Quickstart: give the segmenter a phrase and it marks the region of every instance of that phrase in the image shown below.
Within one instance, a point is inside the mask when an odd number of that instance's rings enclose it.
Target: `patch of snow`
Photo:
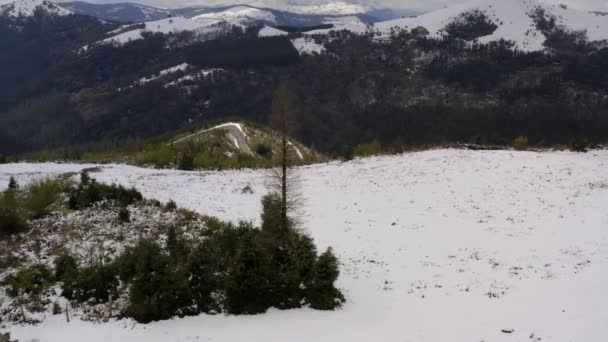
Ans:
[[[269,37],[280,36],[284,36],[288,34],[286,31],[283,31],[269,26],[265,26],[259,31],[258,36],[261,37]]]
[[[137,82],[136,83],[140,85],[153,81],[167,75],[178,72],[187,70],[189,68],[189,64],[187,63],[183,63],[181,64],[173,67],[160,71],[158,75],[147,77],[142,78]]]
[[[176,80],[165,85],[165,87],[178,86],[179,86],[188,81],[191,81],[207,77],[214,74],[214,73],[226,71],[224,69],[218,68],[214,68],[212,69],[207,69],[201,70],[194,74],[184,76]]]
[[[234,24],[245,24],[252,21],[264,21],[274,23],[276,23],[276,18],[272,12],[246,6],[235,6],[220,12],[205,13],[191,18],[196,21],[225,21]]]
[[[245,131],[240,123],[229,122],[215,126],[211,128],[205,129],[195,133],[179,139],[172,142],[169,144],[172,145],[178,144],[181,142],[186,141],[192,138],[201,134],[215,130],[222,129],[230,129],[234,128],[245,138],[247,138]],[[236,147],[240,149],[237,141],[235,144]],[[231,136],[235,139],[237,137]]]
[[[313,5],[288,5],[282,8],[284,10],[292,13],[314,15],[333,15],[337,16],[344,15],[349,15],[367,13],[367,8],[363,5],[340,1],[334,2],[324,3]]]
[[[325,47],[322,45],[315,42],[314,39],[307,37],[297,38],[292,40],[292,44],[300,54],[312,54],[317,53],[319,54],[325,51]]]
[[[290,141],[288,141],[288,145],[290,146],[294,149],[300,160],[304,160],[304,157],[300,149],[294,144]]]
[[[307,32],[304,34],[310,35],[323,34],[327,34],[331,31],[340,31],[344,30],[349,31],[360,34],[365,33],[369,29],[370,25],[361,21],[358,17],[354,16],[347,16],[343,17],[339,17],[329,18],[324,20],[324,24],[330,24],[334,26],[329,29],[320,29]]]

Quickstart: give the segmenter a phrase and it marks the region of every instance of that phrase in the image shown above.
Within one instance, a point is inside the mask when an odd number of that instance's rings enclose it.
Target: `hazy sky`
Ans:
[[[100,3],[125,2],[135,2],[152,6],[173,7],[182,7],[190,5],[220,5],[225,4],[230,5],[239,3],[243,3],[262,6],[275,7],[283,4],[300,5],[316,4],[329,2],[340,1],[355,3],[363,5],[376,5],[373,7],[385,7],[403,9],[420,9],[427,10],[441,8],[456,3],[466,2],[471,0],[84,0],[84,1]],[[542,1],[554,3],[561,3],[581,9],[587,9],[608,11],[608,0],[542,0]],[[61,1],[70,1],[68,0],[58,0]],[[502,0],[508,2],[509,0]]]

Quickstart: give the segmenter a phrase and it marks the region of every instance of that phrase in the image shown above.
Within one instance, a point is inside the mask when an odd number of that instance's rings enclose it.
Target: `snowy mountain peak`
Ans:
[[[366,13],[367,9],[365,6],[346,2],[339,1],[337,2],[333,2],[323,3],[315,5],[293,5],[285,7],[284,10],[294,13],[303,14],[326,15],[338,15],[336,16],[359,14]]]
[[[272,23],[276,23],[275,15],[272,12],[248,6],[235,6],[220,12],[205,13],[192,18],[193,20],[202,21],[207,21],[212,20],[229,22],[234,24],[251,22],[254,21],[264,21]]]
[[[427,29],[432,37],[445,37],[448,26],[454,23],[458,24],[473,17],[480,17],[493,28],[478,38],[478,42],[485,43],[502,39],[514,42],[520,50],[533,51],[543,50],[546,37],[538,26],[535,18],[539,13],[549,19],[554,21],[557,27],[570,31],[586,31],[589,41],[595,41],[608,39],[608,22],[605,17],[586,12],[576,10],[563,5],[551,5],[535,0],[476,0],[464,4],[456,5],[429,13],[418,17],[400,19],[379,23],[376,27],[387,35],[391,28],[396,27],[411,29],[418,27],[423,27]]]
[[[0,5],[0,15],[14,18],[21,17],[26,17],[33,16],[38,9],[44,10],[48,13],[56,15],[70,15],[72,12],[49,1],[45,0],[16,0],[16,1]]]

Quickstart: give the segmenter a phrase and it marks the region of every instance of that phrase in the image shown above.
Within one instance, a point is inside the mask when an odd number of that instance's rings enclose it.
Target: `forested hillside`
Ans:
[[[220,119],[239,118],[268,124],[273,93],[280,83],[287,83],[295,103],[296,121],[295,138],[323,152],[338,154],[346,147],[378,140],[385,147],[467,141],[500,144],[510,143],[516,136],[527,136],[531,144],[563,144],[576,138],[605,143],[608,122],[608,49],[601,43],[587,41],[585,33],[566,30],[540,12],[534,22],[547,38],[543,51],[526,52],[505,41],[482,44],[475,39],[496,28],[476,14],[446,27],[446,34],[440,38],[431,37],[425,28],[393,29],[388,37],[372,29],[362,34],[337,30],[320,34],[298,32],[264,37],[257,34],[261,27],[225,27],[205,36],[193,31],[164,34],[144,33],[144,38],[121,44],[97,44],[120,26],[81,15],[56,16],[40,11],[30,18],[0,18],[0,121],[0,154],[6,155],[79,145],[78,154],[90,149],[107,149]],[[294,47],[296,39],[321,47],[321,53],[302,53]]]

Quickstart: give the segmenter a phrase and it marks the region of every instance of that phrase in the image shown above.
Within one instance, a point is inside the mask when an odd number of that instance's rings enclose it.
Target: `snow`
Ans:
[[[237,130],[245,140],[248,136],[240,123],[229,122],[227,123],[221,124],[208,129],[205,129],[172,142],[171,141],[171,145],[177,144],[183,141],[186,141],[192,138],[201,134],[215,130],[222,129],[228,129],[233,128]],[[238,141],[235,144],[238,149]],[[236,137],[232,137],[236,140]]]
[[[218,68],[214,68],[210,69],[205,69],[201,70],[194,74],[184,76],[176,80],[165,85],[165,87],[178,86],[179,86],[188,81],[196,80],[198,79],[207,77],[216,73],[225,71],[224,69]]]
[[[267,37],[284,36],[288,34],[286,31],[283,31],[272,27],[266,26],[265,26],[259,31],[258,36],[261,37]]]
[[[140,85],[142,85],[150,82],[167,75],[187,70],[189,68],[189,64],[187,63],[183,63],[173,67],[160,71],[158,75],[151,76],[142,78],[137,82],[136,83]]]
[[[362,5],[339,1],[335,2],[323,3],[315,5],[288,5],[280,9],[293,13],[313,15],[337,15],[335,16],[346,15],[359,14],[367,12],[367,8]]]
[[[235,6],[220,12],[205,13],[191,18],[196,21],[202,21],[215,20],[224,21],[236,24],[244,24],[253,21],[265,21],[273,23],[276,23],[276,18],[272,12],[246,6]]]
[[[109,44],[122,45],[132,41],[142,39],[144,32],[169,34],[173,33],[177,33],[185,31],[193,31],[199,34],[210,34],[222,30],[220,23],[222,22],[217,20],[197,21],[182,17],[172,17],[154,21],[143,23],[144,28],[138,28],[112,36],[101,41],[95,44]]]
[[[4,15],[10,17],[26,17],[33,16],[38,8],[40,8],[52,14],[63,16],[72,14],[72,12],[49,1],[43,0],[19,0],[11,2],[4,2],[0,3],[0,15]]]
[[[304,160],[304,157],[300,149],[300,148],[295,145],[290,141],[288,141],[288,145],[292,147],[295,151],[298,156],[298,157],[300,160]]]
[[[603,342],[608,340],[608,299],[605,294],[608,283],[608,151],[593,151],[589,153],[435,150],[397,156],[360,159],[345,163],[334,162],[298,168],[305,200],[301,216],[305,226],[321,249],[332,245],[343,264],[338,286],[345,291],[348,302],[337,312],[320,312],[307,309],[281,312],[277,310],[254,316],[199,316],[141,325],[127,320],[98,324],[74,320],[67,324],[62,316],[56,316],[37,326],[9,326],[12,337],[24,341],[36,339],[47,342],[92,341],[246,341],[423,341],[570,341]],[[261,196],[265,193],[266,171],[192,172],[144,169],[125,165],[107,165],[92,176],[104,182],[135,186],[148,197],[166,201],[173,199],[181,206],[229,220],[259,220]],[[11,174],[22,182],[52,174],[76,171],[89,165],[57,164],[0,164],[0,186],[5,187]],[[250,184],[255,194],[244,194],[239,190]]]
[[[314,39],[307,37],[297,38],[292,40],[292,43],[296,49],[301,54],[308,54],[321,53],[326,50],[324,46],[315,42]]]
[[[589,40],[601,40],[608,39],[608,21],[601,17],[588,12],[579,11],[571,8],[563,8],[557,5],[549,5],[536,0],[475,0],[461,4],[455,5],[417,17],[399,19],[378,23],[374,26],[387,36],[391,27],[398,27],[412,29],[421,26],[429,30],[431,37],[442,37],[442,30],[447,25],[457,19],[462,14],[478,10],[484,13],[499,27],[493,34],[480,38],[480,42],[485,43],[502,39],[513,41],[519,49],[527,51],[539,51],[544,49],[545,36],[536,28],[533,20],[530,16],[537,7],[545,8],[547,14],[553,14],[558,18],[557,23],[571,30],[587,30]],[[357,32],[358,27],[354,26],[353,31]]]

